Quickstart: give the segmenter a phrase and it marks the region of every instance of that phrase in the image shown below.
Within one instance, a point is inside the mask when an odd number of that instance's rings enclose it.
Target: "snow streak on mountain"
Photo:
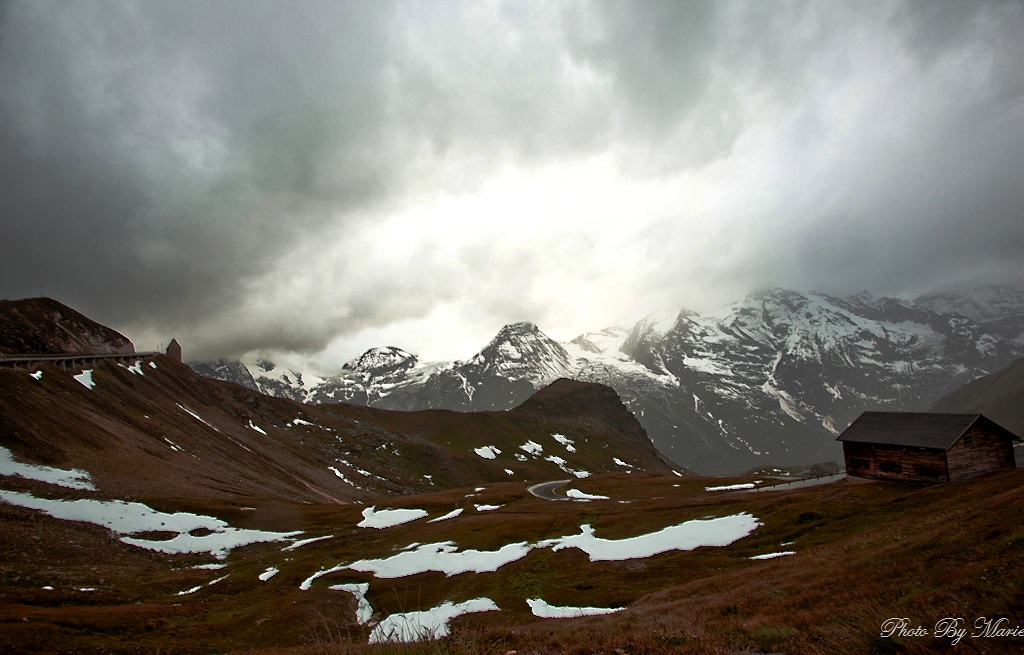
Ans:
[[[375,348],[347,364],[339,375],[323,379],[260,362],[253,372],[254,383],[264,392],[312,403],[343,402],[406,410],[437,408],[467,411],[508,409],[521,403],[536,390],[561,377],[603,383],[614,388],[643,425],[656,446],[673,461],[703,473],[732,473],[758,466],[807,464],[838,459],[834,436],[864,409],[925,410],[937,399],[977,377],[1000,369],[1024,353],[1024,291],[1013,287],[986,287],[971,293],[909,301],[861,294],[843,298],[771,288],[762,289],[715,313],[699,314],[684,310],[649,315],[630,328],[615,327],[582,335],[565,344],[555,342],[530,323],[504,326],[492,341],[469,360],[427,365],[395,347]],[[245,374],[223,363],[217,368],[195,366],[202,373],[246,385]]]

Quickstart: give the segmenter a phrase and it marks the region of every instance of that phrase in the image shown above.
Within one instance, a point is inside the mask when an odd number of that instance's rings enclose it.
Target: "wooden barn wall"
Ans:
[[[950,448],[947,455],[951,480],[958,480],[980,475],[1005,468],[1012,468],[1015,464],[1012,441],[1004,434],[995,433],[980,427],[975,427],[970,430]]]
[[[868,444],[856,442],[844,442],[844,452],[847,474],[885,480],[900,481],[947,482],[946,467],[946,454],[943,450],[888,445],[884,444]],[[866,463],[867,467],[859,465]]]

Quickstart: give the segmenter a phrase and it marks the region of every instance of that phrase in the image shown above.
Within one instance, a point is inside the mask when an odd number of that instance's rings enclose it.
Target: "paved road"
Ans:
[[[554,491],[557,489],[568,484],[571,480],[570,479],[541,483],[528,487],[527,491],[538,498],[555,501],[562,500],[570,500],[567,496],[558,494]]]

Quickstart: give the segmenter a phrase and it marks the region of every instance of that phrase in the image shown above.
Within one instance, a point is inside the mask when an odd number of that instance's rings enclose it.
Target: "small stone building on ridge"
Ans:
[[[1015,466],[1014,445],[1019,437],[980,414],[901,413],[894,412],[864,412],[837,438],[843,445],[847,475],[885,480],[934,483],[960,480]]]
[[[166,351],[167,356],[178,361],[182,361],[182,349],[180,344],[176,339],[172,339],[168,345]]]

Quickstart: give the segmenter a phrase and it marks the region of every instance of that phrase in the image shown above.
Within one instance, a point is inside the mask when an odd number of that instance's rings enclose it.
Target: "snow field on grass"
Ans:
[[[570,489],[565,492],[566,496],[575,500],[589,501],[592,500],[608,500],[609,496],[593,495],[574,489]]]
[[[501,610],[491,599],[481,597],[456,604],[449,601],[429,610],[390,615],[378,624],[370,634],[369,643],[405,643],[415,641],[440,639],[450,634],[449,621],[465,614]]]
[[[705,546],[726,546],[748,535],[762,524],[754,517],[746,512],[719,518],[691,520],[656,532],[620,540],[611,540],[596,537],[593,529],[589,524],[581,525],[581,534],[539,542],[537,547],[551,547],[553,551],[569,548],[577,548],[588,554],[591,561],[615,561],[644,558],[667,551],[678,550],[686,551]]]
[[[477,455],[485,459],[491,460],[495,459],[498,454],[501,454],[502,451],[493,446],[489,445],[479,448],[475,448],[474,451]]]
[[[279,573],[279,569],[275,567],[271,566],[258,576],[259,580],[266,582],[272,578]]]
[[[570,607],[553,606],[541,599],[528,599],[527,602],[531,609],[532,614],[539,618],[566,618],[599,615],[615,613],[624,610],[625,608]]]
[[[92,377],[93,369],[88,369],[77,375],[73,376],[74,379],[87,388],[91,390],[95,387],[95,383]]]
[[[726,491],[736,490],[753,489],[756,485],[753,483],[742,483],[739,484],[705,487],[705,491],[709,492]]]
[[[333,538],[334,535],[326,535],[324,536],[304,539],[295,541],[295,542],[281,549],[281,552],[289,552],[309,544],[320,541]]]
[[[543,447],[539,444],[531,440],[518,447],[529,454],[536,456],[540,456],[543,452]]]
[[[200,416],[195,412],[187,408],[179,403],[175,403],[178,407],[196,419],[214,430],[219,432],[219,429],[209,423]]]
[[[747,559],[753,560],[767,560],[785,556],[792,555],[796,554],[795,551],[782,551],[776,552],[752,556]]]
[[[382,529],[399,525],[413,521],[424,517],[428,515],[427,511],[420,509],[401,509],[376,511],[374,507],[369,507],[363,510],[362,514],[364,518],[357,527]]]
[[[371,573],[376,577],[385,579],[404,577],[430,571],[443,573],[448,577],[469,572],[481,573],[492,572],[505,565],[523,558],[534,548],[550,548],[555,551],[567,548],[577,548],[587,553],[591,561],[614,561],[645,558],[661,553],[675,550],[686,551],[705,546],[726,546],[748,535],[762,524],[748,512],[718,518],[693,520],[665,528],[659,531],[625,539],[613,540],[596,537],[590,525],[582,525],[580,534],[565,536],[532,544],[524,541],[506,545],[495,551],[483,551],[471,549],[460,551],[454,541],[414,544],[393,556],[377,559],[367,559],[319,571],[301,584],[300,589],[308,589],[314,580],[321,576],[340,571],[349,570]]]
[[[344,591],[353,594],[356,600],[357,605],[356,612],[356,620],[359,625],[366,625],[372,620],[373,614],[373,610],[365,596],[369,588],[369,583],[354,583],[350,584],[331,585],[329,589],[337,591]]]
[[[140,503],[120,501],[103,501],[88,499],[70,501],[43,499],[23,493],[0,490],[0,499],[14,505],[42,511],[57,519],[81,521],[103,526],[120,535],[123,543],[147,549],[172,554],[206,552],[223,560],[232,549],[257,542],[281,541],[302,533],[300,531],[284,533],[234,528],[217,518],[182,512],[171,514],[160,512]],[[168,540],[140,539],[124,536],[148,531],[177,532],[177,536]],[[204,529],[211,533],[195,537],[191,532]]]
[[[96,490],[90,475],[87,471],[76,469],[62,469],[41,465],[27,464],[15,461],[13,453],[0,445],[0,475],[11,475],[74,489],[92,491]]]
[[[558,442],[564,446],[568,452],[573,453],[578,452],[574,446],[574,441],[561,434],[553,433],[551,436]]]
[[[438,522],[454,518],[462,514],[464,510],[462,507],[457,509],[453,510],[442,516],[429,520],[428,523]]]
[[[447,541],[420,545],[387,558],[361,560],[340,568],[372,573],[377,578],[398,578],[429,571],[441,572],[449,577],[463,573],[472,572],[478,573],[493,572],[507,564],[525,557],[535,547],[524,541],[506,545],[495,551],[464,550],[459,551],[454,541]]]

